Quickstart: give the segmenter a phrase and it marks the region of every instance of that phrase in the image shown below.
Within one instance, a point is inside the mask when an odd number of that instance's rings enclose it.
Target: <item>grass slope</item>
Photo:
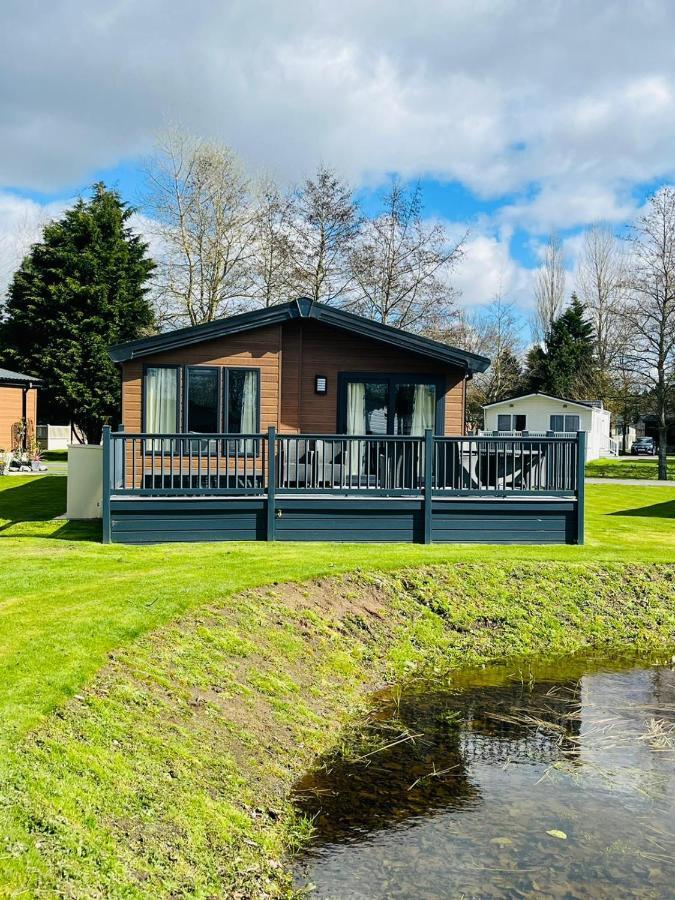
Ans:
[[[658,465],[656,460],[639,457],[602,458],[588,462],[586,466],[586,477],[596,477],[646,480],[658,478]],[[669,479],[675,479],[675,456],[668,456],[667,461],[667,470]]]
[[[272,581],[300,581],[360,569],[375,571],[447,561],[544,560],[576,561],[669,562],[675,557],[675,488],[640,488],[589,484],[586,523],[587,541],[585,547],[519,547],[387,545],[277,544],[170,544],[153,547],[102,546],[99,542],[101,526],[53,519],[65,509],[65,478],[0,478],[0,748],[21,736],[44,714],[71,695],[104,664],[108,653],[187,610]]]
[[[101,546],[99,526],[54,519],[65,510],[65,478],[0,478],[0,816],[6,820],[0,830],[0,882],[9,892],[66,890],[72,896],[153,896],[190,887],[198,896],[217,886],[250,882],[257,892],[284,890],[278,862],[298,823],[268,810],[285,810],[285,789],[294,774],[330,742],[372,678],[412,671],[422,659],[480,657],[552,647],[562,650],[583,640],[659,639],[670,628],[669,607],[658,598],[671,584],[661,570],[637,568],[629,577],[613,563],[669,562],[675,555],[675,488],[588,486],[585,547],[520,547],[287,544],[210,544],[131,547]],[[375,608],[357,613],[344,603],[352,589],[364,606],[364,587],[358,579],[326,610],[317,599],[289,605],[288,596],[242,595],[241,591],[275,582],[298,582],[360,569],[377,575],[389,599],[382,619]],[[451,563],[440,580],[447,594],[424,597],[431,583],[411,575],[402,587],[390,573],[405,566],[425,567]],[[586,596],[605,598],[606,610],[588,618]],[[115,658],[91,690],[82,691],[115,650]],[[212,703],[211,689],[230,698],[228,709]],[[568,612],[578,619],[562,628]],[[624,608],[624,589],[634,599]],[[487,596],[498,603],[486,612]]]
[[[550,562],[459,563],[378,575],[353,575],[308,585],[259,589],[211,602],[116,653],[96,679],[8,754],[0,764],[1,827],[6,839],[0,855],[0,880],[9,894],[109,897],[208,896],[251,897],[288,896],[290,889],[284,856],[307,831],[286,800],[290,785],[311,760],[339,740],[340,731],[359,708],[367,688],[386,679],[407,679],[424,674],[447,677],[449,668],[515,654],[573,651],[585,646],[664,647],[675,645],[675,566],[570,563]]]
[[[100,526],[53,519],[65,509],[65,478],[0,478],[0,752],[36,724],[40,717],[77,691],[105,663],[108,653],[184,612],[269,582],[299,581],[356,570],[385,571],[407,566],[456,561],[510,561],[533,560],[604,562],[667,562],[675,559],[675,488],[648,488],[595,485],[587,486],[586,546],[578,547],[367,545],[229,543],[138,547],[104,546],[99,543]]]

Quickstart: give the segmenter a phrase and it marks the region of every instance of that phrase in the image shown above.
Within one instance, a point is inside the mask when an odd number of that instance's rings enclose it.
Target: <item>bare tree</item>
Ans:
[[[468,313],[464,308],[458,308],[452,317],[450,322],[444,328],[431,330],[428,336],[455,347],[477,354],[483,354],[486,349],[485,335],[478,326],[477,317]]]
[[[338,304],[348,296],[352,283],[349,261],[360,226],[358,211],[350,189],[335,172],[321,164],[313,178],[309,178],[293,195],[288,228],[288,246],[292,275],[292,285],[296,296],[300,294],[318,301]]]
[[[648,407],[648,400],[647,393],[641,373],[635,370],[632,347],[629,336],[618,353],[612,367],[612,395],[610,403],[610,408],[621,424],[621,449],[625,454],[628,450],[628,441],[629,429],[632,422],[636,422],[640,416]]]
[[[640,217],[632,230],[630,267],[627,280],[629,295],[623,315],[624,324],[631,339],[630,365],[640,376],[653,393],[658,424],[659,445],[658,450],[658,477],[663,480],[667,479],[667,415],[675,384],[675,189],[662,187],[649,201],[645,214]]]
[[[553,322],[561,313],[564,305],[565,291],[565,269],[561,241],[556,235],[550,235],[544,251],[543,264],[537,273],[535,285],[535,308],[532,326],[534,340],[540,342],[544,340]]]
[[[614,384],[617,373],[617,365],[623,354],[626,336],[622,315],[622,307],[625,297],[625,270],[623,249],[611,229],[603,225],[595,225],[586,231],[577,274],[577,285],[581,298],[590,314],[595,336],[595,392],[598,398],[606,401],[615,393]]]
[[[522,350],[519,334],[519,329],[514,304],[505,302],[500,292],[493,302],[478,318],[477,329],[483,337],[483,353],[491,358],[491,365],[481,377],[483,382],[484,402],[489,403],[511,396],[518,390],[520,383],[520,366],[518,359]]]
[[[350,308],[385,324],[416,331],[431,331],[445,328],[453,312],[456,293],[449,280],[450,273],[462,256],[465,237],[452,243],[442,223],[425,223],[422,218],[422,194],[419,185],[408,192],[396,178],[384,198],[383,209],[379,215],[365,223],[352,257],[352,263],[356,292]]]
[[[294,282],[292,270],[292,259],[290,235],[292,215],[292,204],[290,199],[282,193],[274,182],[268,178],[263,178],[256,190],[256,232],[255,251],[252,262],[253,298],[256,306],[268,307],[292,299]]]
[[[148,189],[145,205],[154,223],[155,235],[161,247],[157,277],[157,288],[166,306],[166,318],[175,322],[203,323],[237,311],[250,300],[252,289],[251,261],[256,240],[256,217],[250,194],[250,183],[238,158],[226,147],[202,141],[176,130],[167,133],[160,141],[155,154],[146,167]]]
[[[474,351],[489,357],[492,362],[485,372],[474,375],[467,389],[467,407],[470,419],[475,425],[483,425],[483,406],[516,395],[522,387],[522,368],[520,360],[522,349],[519,333],[519,327],[514,305],[504,301],[500,291],[491,304],[474,318],[473,330],[478,339],[474,344]]]

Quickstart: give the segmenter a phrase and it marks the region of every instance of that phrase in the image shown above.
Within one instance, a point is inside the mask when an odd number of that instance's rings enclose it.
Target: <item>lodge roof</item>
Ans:
[[[35,387],[40,386],[41,380],[32,375],[24,374],[1,368],[0,369],[0,384],[12,386],[17,386],[26,387],[31,386]]]
[[[201,325],[192,326],[113,346],[109,349],[110,359],[119,363],[161,352],[177,349],[228,335],[236,334],[295,319],[311,319],[332,327],[410,352],[465,369],[469,374],[485,371],[491,362],[488,358],[456,348],[434,340],[391,327],[307,298],[299,298],[290,302],[239,314]]]

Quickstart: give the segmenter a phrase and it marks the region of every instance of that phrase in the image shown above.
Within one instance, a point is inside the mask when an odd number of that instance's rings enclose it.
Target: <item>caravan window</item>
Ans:
[[[580,419],[579,415],[551,415],[550,420],[550,430],[557,432],[576,432],[580,430]]]
[[[510,431],[516,431],[521,432],[527,430],[527,416],[523,414],[516,414],[512,415],[508,414],[499,414],[497,421],[497,430],[505,432]]]

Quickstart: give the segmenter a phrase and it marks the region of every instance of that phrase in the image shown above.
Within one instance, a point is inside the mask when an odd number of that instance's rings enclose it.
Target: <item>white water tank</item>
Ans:
[[[67,506],[66,519],[89,519],[102,518],[102,445],[83,445],[68,445]]]

